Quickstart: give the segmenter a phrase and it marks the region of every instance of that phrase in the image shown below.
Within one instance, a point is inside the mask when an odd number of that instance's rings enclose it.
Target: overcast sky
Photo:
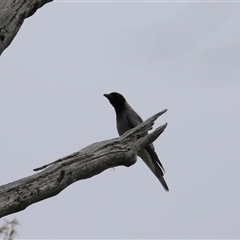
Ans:
[[[166,180],[171,192],[166,193],[157,179],[140,159],[131,168],[117,167],[86,180],[77,182],[66,189],[57,196],[32,205],[23,211],[6,217],[9,221],[15,217],[21,224],[18,228],[19,238],[240,238],[240,193],[239,189],[240,177],[240,106],[240,3],[163,3],[88,3],[54,2],[46,5],[26,20],[10,47],[5,50],[0,59],[1,157],[1,168],[0,183],[4,184],[33,174],[32,169],[76,151],[92,143],[116,137],[115,112],[103,94],[115,91],[122,93],[134,109],[145,119],[167,107],[168,111],[156,121],[155,128],[168,121],[168,129],[155,141],[155,148],[166,170]]]

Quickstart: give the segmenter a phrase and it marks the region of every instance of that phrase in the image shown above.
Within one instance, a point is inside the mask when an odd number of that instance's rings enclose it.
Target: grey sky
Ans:
[[[107,100],[103,97],[103,93],[117,91],[123,94],[134,109],[145,119],[168,107],[168,111],[157,121],[155,127],[167,122],[168,126],[166,130],[155,143],[156,150],[166,170],[166,180],[170,189],[169,193],[165,192],[155,177],[140,159],[130,168],[118,167],[113,170],[108,170],[97,176],[74,184],[55,197],[35,204],[23,211],[7,217],[9,219],[16,217],[21,224],[18,229],[20,238],[240,238],[239,187],[240,136],[239,131],[240,115],[239,111],[240,95],[240,3],[65,3],[54,2],[46,5],[30,18],[26,20],[10,47],[1,56],[0,62],[1,133],[0,137],[1,149],[1,168],[0,183],[4,184],[32,174],[32,169],[62,157],[95,142],[112,138],[117,136],[114,110]]]

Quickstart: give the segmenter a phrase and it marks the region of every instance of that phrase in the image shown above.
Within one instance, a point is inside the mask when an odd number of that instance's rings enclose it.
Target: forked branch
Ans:
[[[166,123],[147,135],[144,134],[151,129],[156,119],[167,110],[163,110],[163,111],[154,115],[135,128],[130,130],[118,138],[95,143],[88,146],[79,151],[39,168],[34,170],[38,170],[44,169],[43,171],[34,174],[30,176],[5,185],[0,187],[0,217],[2,217],[12,213],[20,211],[32,204],[56,195],[64,189],[76,181],[92,177],[102,172],[107,169],[121,165],[126,166],[131,166],[136,162],[137,156],[137,151],[152,142],[156,140],[165,129],[168,123]]]

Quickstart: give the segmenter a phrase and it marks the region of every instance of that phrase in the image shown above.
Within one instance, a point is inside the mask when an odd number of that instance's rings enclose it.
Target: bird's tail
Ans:
[[[165,190],[165,191],[169,191],[168,185],[167,184],[163,176],[163,172],[162,171],[157,164],[156,165],[158,166],[154,166],[154,170],[149,167],[151,170],[153,172],[160,182]],[[160,169],[160,171],[158,170]],[[161,173],[162,172],[162,175]]]
[[[159,162],[159,159],[152,159],[148,153],[147,153],[145,149],[143,149],[138,152],[138,156],[142,158],[142,159],[145,163],[158,179],[162,185],[165,190],[165,191],[169,191],[168,185],[167,184],[164,178],[164,174],[162,169],[158,162]]]

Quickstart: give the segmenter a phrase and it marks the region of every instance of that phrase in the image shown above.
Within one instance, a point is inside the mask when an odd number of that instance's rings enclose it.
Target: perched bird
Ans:
[[[116,113],[116,116],[117,130],[120,136],[130,129],[131,129],[143,122],[142,118],[140,117],[128,103],[124,97],[120,94],[116,92],[113,92],[109,94],[104,94],[104,95],[109,101],[114,108]],[[145,148],[138,151],[137,155],[142,158],[142,159],[158,179],[166,191],[170,191],[166,183],[163,176],[165,171],[154,149],[153,143],[148,145]]]

